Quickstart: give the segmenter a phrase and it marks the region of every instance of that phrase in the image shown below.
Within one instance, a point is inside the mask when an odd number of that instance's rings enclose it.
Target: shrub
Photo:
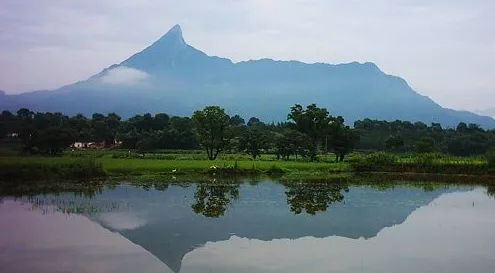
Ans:
[[[394,166],[397,162],[397,157],[393,154],[382,152],[376,152],[362,157],[357,157],[350,162],[351,166],[357,171],[362,171],[381,170],[385,167]]]
[[[397,162],[397,157],[393,154],[382,152],[377,152],[368,155],[365,157],[365,161],[370,164],[374,166],[391,166],[396,164]]]
[[[73,180],[84,181],[93,179],[106,177],[107,175],[101,164],[93,158],[85,158],[69,163],[48,164],[43,162],[31,162],[27,163],[11,164],[0,166],[0,181],[41,181],[54,180],[52,181]]]
[[[485,157],[489,168],[495,168],[495,148],[491,148],[486,154]]]
[[[279,175],[283,175],[285,172],[285,170],[280,167],[276,166],[277,165],[272,165],[266,170],[266,174],[273,176]]]
[[[433,138],[429,137],[422,137],[416,142],[415,147],[415,151],[419,153],[431,153],[435,151],[435,141]]]
[[[66,167],[68,172],[67,178],[74,179],[90,179],[98,177],[105,177],[106,173],[102,166],[101,162],[97,162],[94,158],[89,158],[85,159],[80,159]]]
[[[426,153],[422,154],[419,154],[413,159],[416,164],[424,166],[428,166],[433,165],[434,161],[437,157],[436,158],[436,154],[430,153]]]

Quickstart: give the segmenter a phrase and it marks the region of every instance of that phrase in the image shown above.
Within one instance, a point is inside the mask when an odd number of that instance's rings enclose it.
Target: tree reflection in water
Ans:
[[[196,183],[195,202],[192,206],[193,211],[198,214],[201,214],[207,217],[217,218],[218,217],[223,216],[228,206],[233,200],[237,200],[239,197],[239,189],[240,183],[235,180],[220,180],[214,179],[212,181]]]
[[[281,182],[286,188],[287,203],[290,207],[290,210],[296,214],[300,214],[304,211],[310,215],[314,215],[318,212],[326,211],[329,205],[335,202],[342,202],[344,198],[343,192],[348,192],[349,190],[347,183],[331,181],[297,181],[292,182]]]
[[[491,185],[486,187],[487,191],[486,189],[486,194],[491,197],[495,198],[495,186]]]

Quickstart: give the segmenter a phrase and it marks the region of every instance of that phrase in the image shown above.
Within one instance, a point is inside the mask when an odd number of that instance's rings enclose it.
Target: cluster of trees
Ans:
[[[402,121],[398,120],[392,122],[367,119],[355,122],[354,127],[361,138],[357,148],[364,150],[374,150],[403,152],[408,151],[421,153],[434,152],[439,152],[459,156],[466,156],[483,154],[487,152],[490,148],[495,147],[495,130],[485,130],[477,125],[473,124],[460,123],[456,128],[443,128],[439,123],[433,123],[429,126],[421,122],[412,123],[408,121]]]
[[[281,158],[287,159],[291,156],[299,156],[315,160],[318,152],[334,150],[338,160],[343,160],[345,155],[352,150],[359,138],[353,129],[344,125],[344,118],[331,116],[325,108],[320,108],[313,104],[304,109],[300,104],[292,107],[288,117],[288,122],[267,124],[254,117],[246,121],[238,115],[229,116],[224,109],[217,106],[209,106],[195,112],[192,117],[184,117],[170,116],[164,113],[137,115],[125,121],[115,113],[106,114],[94,113],[90,119],[80,114],[72,117],[57,113],[35,113],[27,109],[20,109],[15,115],[5,110],[0,116],[0,138],[5,138],[13,133],[17,134],[23,145],[25,151],[53,155],[59,154],[75,142],[104,142],[108,148],[118,142],[122,148],[149,151],[161,149],[205,149],[210,160],[214,160],[220,152],[224,151],[249,153],[255,159],[263,153],[277,154]]]
[[[24,108],[14,113],[3,111],[0,116],[0,139],[15,135],[20,141],[26,152],[57,155],[75,142],[103,142],[107,148],[119,143],[122,148],[133,149],[144,152],[162,149],[205,149],[210,160],[214,160],[223,151],[248,153],[255,159],[264,153],[274,154],[283,159],[303,157],[312,160],[317,160],[317,154],[331,152],[335,154],[337,161],[343,161],[346,155],[354,149],[365,150],[385,150],[397,152],[413,151],[420,152],[443,152],[455,155],[465,156],[484,153],[495,144],[495,130],[485,130],[474,124],[461,123],[455,128],[444,128],[439,124],[434,123],[429,126],[420,122],[397,121],[391,122],[366,119],[354,122],[354,128],[347,126],[341,116],[333,116],[325,109],[313,104],[304,107],[297,104],[290,108],[286,122],[268,124],[252,116],[247,122],[238,115],[229,116],[224,109],[217,106],[209,106],[197,111],[190,117],[169,116],[165,113],[138,115],[126,120],[114,113],[106,115],[97,113],[88,118],[80,114],[72,117],[57,113],[36,113]]]
[[[220,151],[227,149],[247,152],[254,158],[258,157],[263,152],[269,151],[287,160],[291,156],[300,156],[315,161],[319,150],[327,152],[331,149],[336,155],[336,161],[344,160],[345,155],[351,151],[358,142],[359,137],[352,128],[345,125],[342,117],[332,117],[326,109],[318,107],[314,104],[308,105],[305,109],[300,105],[295,104],[290,110],[288,117],[289,122],[268,125],[253,117],[245,124],[244,120],[238,116],[229,117],[222,108],[215,106],[209,106],[204,109],[193,114],[193,119],[196,123],[198,142],[206,149],[209,159],[214,160]]]
[[[0,116],[0,138],[16,138],[20,140],[24,151],[32,153],[38,153],[52,155],[57,155],[76,141],[89,142],[99,142],[114,143],[117,134],[121,125],[121,118],[117,115],[113,113],[107,115],[99,114],[94,114],[90,120],[82,115],[78,115],[71,117],[58,113],[37,113],[24,108],[17,111],[16,115],[4,110]]]

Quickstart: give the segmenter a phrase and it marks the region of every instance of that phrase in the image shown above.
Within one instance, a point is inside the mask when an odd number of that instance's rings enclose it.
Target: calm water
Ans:
[[[271,272],[289,273],[312,272],[417,272],[456,273],[495,272],[495,199],[487,188],[472,186],[446,186],[389,184],[352,186],[344,183],[313,182],[243,181],[232,183],[210,181],[201,183],[163,184],[154,186],[125,184],[88,190],[83,193],[59,192],[25,195],[20,192],[4,192],[0,200],[0,272],[187,272],[236,272],[240,273]]]

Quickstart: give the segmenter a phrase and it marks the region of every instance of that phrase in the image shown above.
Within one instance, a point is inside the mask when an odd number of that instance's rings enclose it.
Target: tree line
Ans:
[[[220,152],[241,152],[250,154],[254,159],[266,153],[277,155],[279,159],[302,158],[314,161],[320,153],[335,153],[335,161],[343,161],[348,153],[354,150],[374,150],[400,152],[440,152],[463,156],[482,154],[495,145],[495,130],[483,130],[478,125],[461,123],[455,128],[444,128],[439,124],[434,123],[429,126],[420,122],[412,123],[408,121],[381,121],[367,119],[355,122],[353,128],[346,125],[343,117],[330,115],[329,111],[314,104],[304,106],[297,104],[289,109],[286,122],[266,123],[253,116],[247,122],[238,115],[229,116],[220,106],[209,106],[197,111],[190,117],[171,116],[165,113],[137,115],[125,120],[115,113],[104,114],[96,113],[89,118],[81,114],[70,117],[61,113],[42,113],[23,108],[15,113],[3,111],[0,116],[0,138],[4,139],[15,138],[19,140],[25,153],[59,155],[75,142],[95,142],[104,143],[105,147],[113,147],[116,143],[122,148],[148,152],[163,149],[204,150],[210,160],[215,160]]]
[[[433,123],[429,126],[421,122],[414,122],[396,120],[392,122],[365,119],[364,120],[355,122],[354,127],[361,138],[356,148],[366,150],[373,150],[399,152],[410,152],[425,153],[438,152],[458,156],[468,156],[484,154],[490,149],[495,146],[495,130],[485,130],[478,125],[474,124],[459,123],[456,128],[444,128],[438,123]]]

